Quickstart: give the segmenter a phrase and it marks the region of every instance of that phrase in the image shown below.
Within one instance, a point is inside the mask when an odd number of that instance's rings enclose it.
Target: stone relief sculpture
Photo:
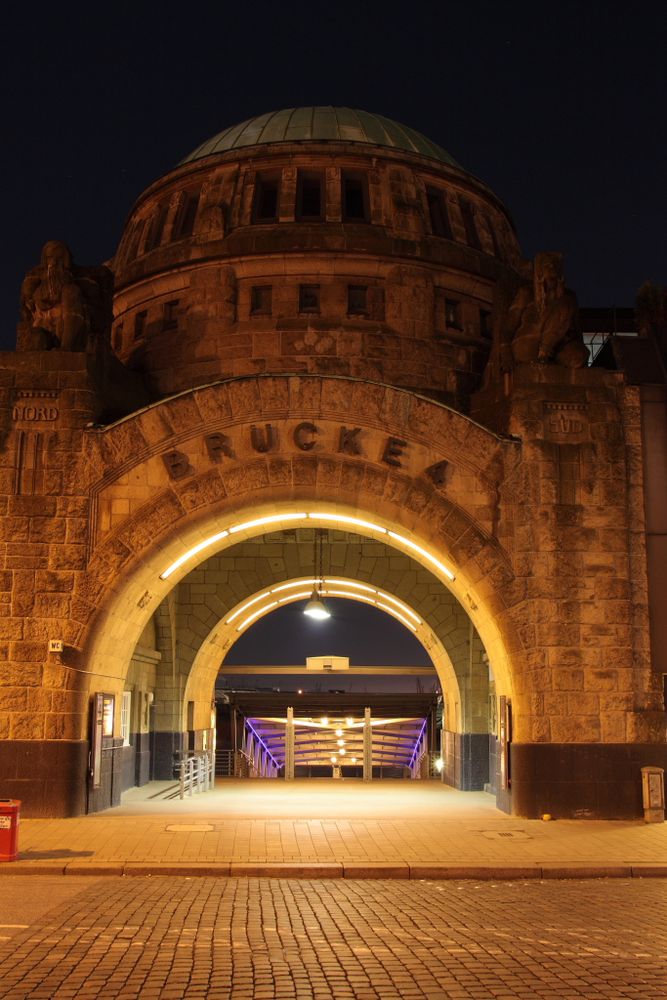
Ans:
[[[17,350],[38,350],[91,351],[109,341],[112,313],[113,273],[106,267],[79,267],[75,265],[69,248],[61,241],[48,241],[43,248],[39,265],[28,272],[21,287],[20,304],[20,319],[17,330]]]
[[[536,255],[532,270],[532,284],[525,283],[519,288],[509,306],[500,318],[500,367],[502,372],[510,372],[516,363],[535,362],[542,364],[556,364],[572,368],[580,368],[586,365],[589,353],[576,326],[578,307],[575,294],[565,286],[561,253],[543,252]]]

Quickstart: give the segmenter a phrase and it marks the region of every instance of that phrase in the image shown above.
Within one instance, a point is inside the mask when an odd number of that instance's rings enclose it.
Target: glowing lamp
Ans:
[[[310,598],[303,612],[306,615],[315,620],[325,620],[332,616],[321,599],[317,589],[314,589]]]

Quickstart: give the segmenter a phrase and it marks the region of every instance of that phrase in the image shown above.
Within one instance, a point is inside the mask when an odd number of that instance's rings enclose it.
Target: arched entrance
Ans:
[[[354,535],[380,546],[420,572],[430,574],[437,591],[434,607],[423,610],[424,642],[436,651],[445,687],[449,667],[428,620],[454,602],[458,615],[480,639],[479,655],[488,658],[500,696],[513,697],[507,638],[520,648],[507,604],[513,600],[511,568],[500,547],[454,500],[459,492],[462,499],[490,500],[493,490],[487,472],[478,472],[478,489],[472,493],[469,455],[465,456],[466,476],[454,471],[450,462],[414,438],[413,427],[421,405],[448,416],[448,454],[457,439],[461,451],[462,426],[454,436],[452,424],[461,423],[497,451],[503,447],[493,436],[450,410],[390,389],[388,394],[406,399],[392,401],[393,410],[403,419],[392,436],[352,414],[348,422],[329,429],[328,437],[338,449],[331,454],[315,451],[314,437],[324,435],[324,420],[265,422],[260,432],[260,415],[235,426],[236,437],[216,430],[214,467],[197,478],[193,464],[201,454],[202,441],[193,430],[188,440],[200,448],[164,450],[129,469],[125,461],[115,482],[109,477],[99,491],[98,509],[111,511],[131,481],[138,501],[154,494],[158,457],[169,474],[175,474],[170,490],[136,505],[137,513],[113,526],[113,514],[105,522],[111,526],[90,563],[101,575],[121,556],[124,585],[115,584],[92,635],[86,658],[90,685],[114,690],[120,698],[131,656],[147,623],[155,614],[173,625],[177,612],[173,596],[175,585],[187,587],[210,559],[271,532],[318,527]],[[213,678],[233,630],[227,620],[236,606],[253,599],[266,584],[284,585],[292,579],[283,573],[245,588],[234,603],[204,610],[205,601],[199,600],[195,634],[179,641],[194,644],[189,661],[198,668],[183,680],[180,704],[171,706],[172,731],[187,729],[186,712],[192,711],[195,729],[208,723]],[[245,443],[260,459],[252,458],[227,477],[216,465]],[[471,702],[451,697],[452,731],[464,732]],[[185,394],[141,414],[153,427],[161,409],[174,405],[181,415],[192,394]],[[416,478],[404,472],[412,448],[428,472]],[[131,419],[115,428],[126,446],[135,435]],[[237,383],[224,383],[199,392],[204,397],[239,388]],[[366,461],[358,439],[381,456],[381,464]],[[355,573],[356,582],[373,583],[371,576]],[[408,422],[413,440],[398,435]],[[286,379],[285,384],[301,388],[302,379]],[[476,452],[494,468],[488,450]],[[488,520],[489,506],[479,505],[479,510]],[[282,457],[278,449],[281,442],[287,446]],[[408,399],[418,408],[413,414]]]
[[[66,649],[49,667],[67,698],[60,697],[59,733],[72,759],[69,812],[81,811],[86,781],[82,773],[88,753],[90,698],[104,692],[116,698],[112,743],[120,742],[122,695],[132,659],[146,629],[157,628],[168,634],[160,666],[182,685],[178,708],[172,712],[172,732],[183,726],[185,679],[178,678],[176,625],[178,616],[177,587],[208,561],[270,532],[300,529],[345,532],[386,550],[391,558],[409,561],[415,572],[431,574],[436,605],[456,608],[473,626],[493,671],[497,693],[514,700],[517,738],[525,734],[526,682],[522,635],[523,582],[517,579],[502,542],[512,525],[498,515],[498,495],[516,476],[519,444],[496,436],[447,407],[391,387],[353,380],[308,376],[267,376],[221,382],[167,399],[110,426],[86,430],[84,456],[75,484],[92,502],[87,565],[74,576],[71,618],[60,626]],[[256,594],[264,581],[247,582],[227,605],[206,610],[193,648],[214,664],[217,627],[239,602]],[[433,634],[439,610],[420,605],[416,610]],[[210,715],[210,692],[204,695],[205,682],[192,711]],[[376,580],[378,588],[412,604],[411,597]],[[281,572],[266,581],[288,582],[306,574]],[[343,576],[371,586],[373,579],[356,570]],[[157,700],[144,706],[146,716],[161,710]]]

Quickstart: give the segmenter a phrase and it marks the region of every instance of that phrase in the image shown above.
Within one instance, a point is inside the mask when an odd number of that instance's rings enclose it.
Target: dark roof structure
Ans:
[[[356,109],[326,106],[289,108],[260,115],[225,129],[203,143],[182,160],[181,165],[213,155],[223,154],[236,149],[265,144],[311,142],[340,142],[373,145],[418,154],[461,169],[459,165],[447,151],[417,131],[383,116]]]

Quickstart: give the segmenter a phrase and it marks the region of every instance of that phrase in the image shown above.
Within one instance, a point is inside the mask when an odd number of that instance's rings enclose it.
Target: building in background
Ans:
[[[211,744],[214,682],[228,649],[253,620],[313,587],[369,599],[404,621],[428,651],[443,689],[443,779],[463,789],[489,787],[501,808],[521,816],[630,817],[641,815],[641,766],[666,764],[663,682],[667,636],[664,613],[667,461],[663,326],[658,302],[639,330],[625,312],[619,325],[588,313],[583,331],[558,252],[523,260],[511,218],[494,193],[427,138],[387,118],[343,108],[299,108],[260,116],[215,135],[144,192],[129,214],[116,255],[108,266],[78,267],[63,243],[50,242],[22,285],[17,350],[2,355],[2,580],[0,727],[1,794],[21,798],[28,816],[70,815],[114,805],[125,787],[172,774],[175,753]],[[326,578],[311,556],[318,532],[330,555]],[[588,364],[599,332],[612,334]]]

